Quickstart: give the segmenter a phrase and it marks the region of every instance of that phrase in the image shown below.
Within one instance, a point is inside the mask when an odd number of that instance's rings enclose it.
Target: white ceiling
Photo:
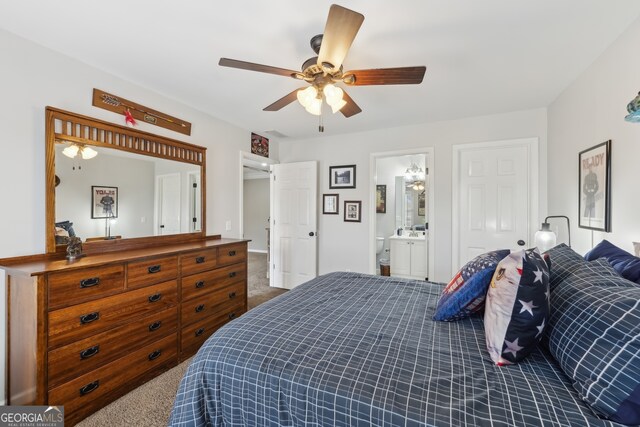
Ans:
[[[365,20],[345,60],[344,70],[421,65],[428,66],[423,84],[415,86],[359,86],[346,89],[363,112],[348,119],[328,113],[324,115],[325,135],[468,117],[547,106],[640,15],[640,2],[636,0],[383,0],[344,0],[338,4],[364,14]],[[263,134],[271,129],[294,138],[317,137],[318,118],[305,112],[296,101],[278,112],[262,112],[263,108],[301,85],[296,79],[217,66],[220,56],[295,70],[307,59],[315,55],[309,46],[311,36],[322,33],[331,1],[304,2],[289,0],[262,1],[254,0],[215,1],[119,0],[100,1],[74,0],[1,0],[0,27],[4,29],[184,103],[243,128]],[[178,110],[165,113],[180,116]]]

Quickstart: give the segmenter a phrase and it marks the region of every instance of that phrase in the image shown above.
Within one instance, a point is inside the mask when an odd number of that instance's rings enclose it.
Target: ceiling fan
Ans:
[[[334,84],[339,82],[349,85],[377,85],[418,84],[422,82],[426,70],[425,66],[357,70],[343,71],[343,61],[364,19],[363,15],[333,3],[330,8],[324,32],[313,37],[310,42],[312,48],[317,55],[303,62],[302,72],[226,58],[220,58],[219,65],[223,66],[267,73],[283,76],[305,81],[311,85],[307,87],[296,89],[263,109],[265,111],[277,111],[288,105],[297,99],[309,113],[320,116],[322,111],[322,101],[323,97],[334,113],[338,111],[348,118],[362,111],[349,95]],[[320,123],[319,132],[323,132],[324,128]]]

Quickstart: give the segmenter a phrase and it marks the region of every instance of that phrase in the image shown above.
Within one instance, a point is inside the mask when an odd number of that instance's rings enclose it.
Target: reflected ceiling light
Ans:
[[[299,102],[310,114],[317,115],[321,114],[323,96],[327,103],[331,108],[334,114],[339,111],[346,105],[346,101],[343,100],[344,92],[341,88],[329,83],[320,88],[314,85],[297,91],[297,98]]]
[[[424,181],[425,177],[425,173],[424,170],[415,163],[412,163],[410,167],[406,169],[405,174],[405,181]]]
[[[70,158],[75,158],[80,152],[81,158],[87,160],[93,158],[99,153],[90,147],[75,143],[73,143],[67,147],[61,152],[66,156]]]

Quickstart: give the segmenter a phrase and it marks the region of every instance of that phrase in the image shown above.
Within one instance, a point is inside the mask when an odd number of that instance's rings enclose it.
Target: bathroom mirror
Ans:
[[[396,223],[396,228],[407,228],[419,230],[424,229],[426,221],[428,209],[426,196],[427,192],[428,174],[421,186],[412,182],[408,183],[403,176],[395,176],[395,201]]]
[[[65,235],[70,231],[89,245],[118,240],[114,244],[144,239],[171,241],[205,236],[204,192],[205,148],[47,107],[47,252],[56,252],[61,245],[65,245]]]

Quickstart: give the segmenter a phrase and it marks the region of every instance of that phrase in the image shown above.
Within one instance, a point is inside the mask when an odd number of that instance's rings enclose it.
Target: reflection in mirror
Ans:
[[[409,184],[406,181],[404,176],[396,176],[395,181],[396,224],[396,228],[409,228],[415,230],[424,230],[426,219],[427,210],[426,201],[426,185],[422,189],[414,187],[413,183]]]
[[[79,154],[71,158],[61,152],[71,146],[67,143],[55,143],[55,173],[56,177],[55,200],[56,244],[65,244],[65,234],[74,234],[84,241],[101,240],[115,238],[131,238],[201,232],[201,177],[200,166],[192,164],[102,147],[93,147],[98,154],[89,159]],[[114,201],[106,200],[115,205],[106,207],[94,194],[92,187],[106,187],[114,189],[110,194],[118,197]],[[112,214],[105,214],[110,209]]]

